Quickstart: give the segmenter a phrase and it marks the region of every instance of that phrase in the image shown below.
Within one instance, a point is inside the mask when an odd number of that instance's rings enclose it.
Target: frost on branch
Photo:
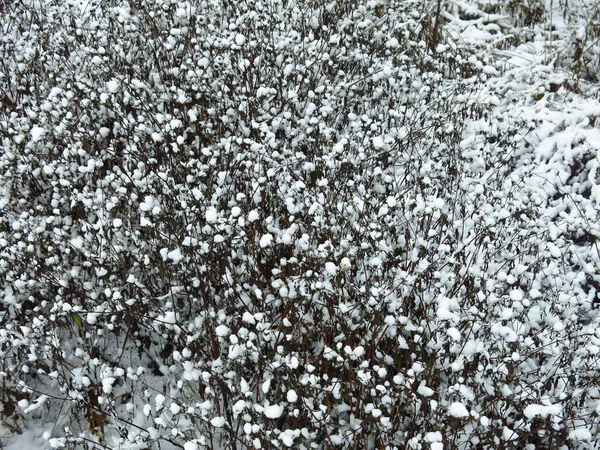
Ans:
[[[463,11],[390,1],[287,2],[173,1],[54,2],[39,8],[39,2],[18,0],[2,10],[2,39],[0,194],[0,350],[4,364],[0,397],[2,417],[17,424],[50,423],[49,445],[102,445],[112,448],[361,448],[493,448],[510,443],[521,446],[586,445],[598,426],[597,356],[600,346],[596,300],[600,284],[596,246],[598,186],[590,112],[570,111],[569,124],[550,126],[555,116],[535,103],[540,89],[510,98],[504,85],[534,90],[530,72],[517,70],[502,79],[491,58],[478,59],[456,34],[482,24],[478,8]]]

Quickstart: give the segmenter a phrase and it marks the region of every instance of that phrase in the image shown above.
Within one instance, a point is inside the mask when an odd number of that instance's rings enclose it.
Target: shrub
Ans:
[[[583,7],[578,4],[579,8],[569,8],[567,4],[564,9],[564,14],[569,23],[570,29],[570,33],[562,44],[558,49],[560,57],[559,61],[562,65],[567,67],[583,79],[590,82],[598,82],[600,70],[597,55],[600,50],[600,6],[592,2],[588,3],[584,2]]]
[[[517,117],[506,122],[477,93],[491,69],[442,31],[441,1],[430,8],[411,2],[360,1],[330,2],[123,1],[53,4],[40,9],[37,2],[20,0],[4,6],[2,107],[2,212],[0,227],[2,397],[4,419],[19,427],[21,413],[57,424],[46,436],[53,447],[157,448],[170,444],[185,448],[450,448],[555,448],[585,439],[596,430],[598,333],[592,311],[597,282],[590,268],[574,270],[566,239],[557,244],[554,228],[569,224],[570,216],[549,215],[553,199],[544,183],[527,187],[515,176],[527,155],[525,138],[532,124]],[[588,251],[586,264],[597,265],[597,253]]]

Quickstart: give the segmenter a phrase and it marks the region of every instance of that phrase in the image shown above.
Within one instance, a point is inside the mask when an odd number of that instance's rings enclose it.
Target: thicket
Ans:
[[[46,2],[18,0],[1,4],[0,218],[0,416],[15,433],[32,421],[56,424],[44,434],[51,447],[143,449],[348,448],[362,449],[425,448],[589,448],[598,429],[600,332],[595,312],[599,286],[595,211],[581,211],[561,188],[526,184],[514,173],[532,156],[528,136],[537,125],[526,118],[504,116],[492,110],[497,99],[479,96],[484,82],[498,72],[491,59],[450,37],[445,27],[455,13],[468,21],[532,6],[528,3],[481,2],[481,8],[462,8],[459,3],[396,1],[190,1],[134,0]],[[573,58],[574,69],[596,73],[597,24],[588,15],[579,58]],[[595,156],[588,152],[575,159],[570,186],[591,198]],[[514,25],[529,28],[548,21],[536,13]]]

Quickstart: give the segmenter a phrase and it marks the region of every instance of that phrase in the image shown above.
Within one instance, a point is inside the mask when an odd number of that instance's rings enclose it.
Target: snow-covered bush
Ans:
[[[564,43],[558,47],[559,63],[573,71],[587,81],[596,82],[600,81],[600,64],[598,56],[600,53],[600,5],[596,2],[590,2],[586,1],[581,4],[576,4],[575,7],[571,6],[565,5],[564,16],[569,25],[570,31]]]
[[[456,15],[472,25],[477,26],[483,38],[487,33],[486,45],[504,49],[507,44],[540,42],[544,41],[546,62],[574,73],[577,77],[589,82],[598,82],[600,75],[599,57],[600,49],[600,5],[595,0],[580,0],[573,2],[560,0],[556,1],[528,0],[478,0],[474,2],[453,2],[453,8]]]
[[[539,124],[503,106],[504,87],[489,80],[499,73],[489,58],[479,58],[443,27],[453,22],[442,2],[378,1],[198,1],[114,0],[42,4],[33,0],[18,0],[3,7],[0,186],[1,388],[2,417],[16,429],[38,419],[51,447],[92,448],[250,448],[559,448],[585,445],[597,431],[599,333],[594,311],[599,282],[596,240],[597,158],[587,139],[572,141],[573,152],[534,153],[531,135]],[[564,188],[559,156],[575,167]],[[544,158],[544,177],[531,169]]]

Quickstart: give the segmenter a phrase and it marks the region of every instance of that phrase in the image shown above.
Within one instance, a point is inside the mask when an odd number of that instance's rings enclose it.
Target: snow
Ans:
[[[264,235],[263,235],[260,240],[259,244],[261,248],[265,248],[271,245],[273,241],[273,235],[269,233]]]
[[[169,259],[175,264],[179,263],[184,257],[179,248],[177,248],[167,253],[167,258]]]
[[[424,438],[426,442],[431,442],[429,443],[436,442],[440,442],[444,439],[443,438],[442,434],[438,431],[434,432],[429,432],[425,434]]]
[[[519,439],[519,434],[517,433],[513,430],[508,427],[504,427],[503,429],[502,436],[505,441],[511,441]]]
[[[181,406],[174,402],[172,402],[169,408],[172,414],[176,415],[180,413],[182,408],[181,407]]]
[[[232,410],[234,413],[239,414],[243,412],[247,405],[246,401],[242,400],[239,400],[233,405]]]
[[[99,313],[89,312],[86,316],[86,322],[91,325],[95,324],[100,314]]]
[[[210,207],[206,209],[205,217],[207,222],[213,224],[211,223],[216,223],[218,219],[218,213],[215,207]]]
[[[2,425],[0,428],[0,436],[2,436],[2,440],[3,450],[48,450],[48,443],[40,436],[39,429],[24,429],[20,434],[13,433]]]
[[[46,132],[46,131],[43,127],[35,126],[31,129],[30,133],[32,138],[32,142],[36,142],[42,139]]]
[[[215,329],[217,336],[222,337],[228,336],[230,333],[230,329],[226,325],[220,324],[222,325],[218,325]]]
[[[271,384],[271,380],[272,379],[268,378],[263,383],[261,387],[261,392],[262,390],[263,394],[267,394],[269,392]]]
[[[284,431],[280,434],[278,438],[288,447],[292,447],[294,444],[294,440],[299,434],[299,430],[293,430],[289,429]]]
[[[224,426],[226,422],[225,418],[223,417],[215,417],[210,420],[211,425],[216,428],[220,428]]]
[[[570,431],[568,436],[570,440],[581,441],[591,441],[593,436],[592,437],[592,433],[587,429],[585,428],[577,428],[577,429]]]
[[[103,393],[107,394],[111,393],[113,389],[113,385],[116,380],[116,378],[112,377],[107,377],[102,379],[102,389]]]
[[[239,34],[238,33],[235,37],[235,41],[236,45],[241,46],[245,43],[245,38],[243,35]]]
[[[284,409],[282,406],[278,405],[269,405],[264,408],[264,412],[263,412],[266,417],[270,419],[276,419],[282,416]]]
[[[373,138],[373,146],[377,149],[381,149],[385,147],[385,144],[383,139],[381,136],[377,136]]]
[[[469,411],[467,409],[462,403],[458,402],[454,402],[452,403],[451,403],[448,409],[449,414],[453,417],[458,418],[462,418],[469,417],[470,415]]]
[[[155,397],[155,407],[157,411],[161,409],[166,399],[165,395],[161,394],[157,394]]]
[[[298,396],[295,390],[291,389],[287,391],[286,397],[288,402],[293,403],[297,401],[298,400]]]
[[[290,9],[281,1],[254,4],[233,18],[221,2],[182,2],[168,10],[149,2],[143,15],[119,0],[110,8],[94,8],[87,0],[70,9],[62,2],[32,3],[45,19],[43,31],[27,22],[28,14],[8,16],[2,79],[7,85],[0,120],[4,143],[0,158],[0,286],[5,314],[0,315],[0,344],[13,367],[1,374],[3,388],[17,403],[23,438],[9,430],[11,417],[3,417],[2,444],[9,449],[78,446],[65,428],[113,448],[177,447],[191,450],[232,446],[233,434],[215,429],[225,427],[225,398],[248,446],[374,446],[374,428],[384,442],[440,450],[449,435],[458,443],[479,442],[484,449],[525,436],[539,422],[547,425],[538,447],[548,446],[559,424],[579,450],[593,444],[598,422],[593,386],[600,340],[597,300],[600,223],[599,111],[597,46],[592,36],[595,2],[545,2],[546,12],[525,17],[524,0],[442,2],[443,29],[434,42],[422,26],[423,5],[407,2],[331,2]],[[406,443],[388,415],[398,400],[407,421],[420,424],[421,435]],[[96,428],[80,403],[92,396],[114,416]],[[509,414],[491,418],[480,416],[499,394]],[[65,52],[60,46],[69,24],[84,24]],[[439,421],[422,415],[423,404],[459,420]],[[578,39],[589,41],[578,62],[574,57]],[[130,46],[154,37],[165,38],[151,46]],[[119,427],[122,419],[132,422],[125,437]],[[432,380],[431,371],[446,371],[448,376]],[[348,414],[360,403],[362,418]],[[65,359],[51,360],[56,349]]]
[[[350,269],[352,266],[352,264],[349,258],[345,257],[340,261],[340,268],[342,271],[346,271]]]
[[[510,296],[511,300],[516,301],[520,301],[524,298],[524,294],[522,290],[518,289],[517,289],[510,291]]]
[[[326,262],[325,265],[325,269],[328,274],[332,276],[335,276],[337,273],[338,272],[338,268],[335,263],[331,262]]]
[[[428,387],[423,384],[422,384],[417,388],[417,392],[421,395],[425,397],[431,397],[435,393],[434,390]]]
[[[540,416],[544,418],[550,415],[560,415],[562,412],[562,406],[559,404],[548,405],[536,404],[530,404],[524,409],[523,413],[528,419],[532,419],[536,416]]]
[[[453,327],[450,327],[446,332],[447,334],[452,340],[456,342],[461,340],[461,334],[459,330]]]
[[[107,83],[107,88],[110,93],[115,93],[119,91],[120,87],[120,83],[116,80],[113,79]]]
[[[159,321],[164,323],[167,324],[175,324],[177,321],[176,313],[173,311],[166,311],[164,315],[160,315],[158,318]]]
[[[26,406],[23,410],[23,414],[28,414],[38,409],[44,405],[48,399],[49,398],[47,395],[43,394],[38,397],[34,402]]]

